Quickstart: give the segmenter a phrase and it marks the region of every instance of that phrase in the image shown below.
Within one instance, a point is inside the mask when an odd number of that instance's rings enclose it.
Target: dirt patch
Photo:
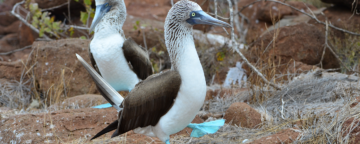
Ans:
[[[117,114],[116,110],[112,108],[106,109],[100,109],[84,108],[86,109],[67,110],[63,110],[46,113],[34,114],[26,114],[13,116],[1,120],[1,127],[2,131],[0,134],[1,139],[1,143],[9,143],[12,141],[18,143],[44,143],[48,142],[53,143],[62,143],[69,140],[76,139],[82,137],[88,138],[95,135],[99,131],[103,129],[117,118]]]
[[[51,105],[54,106],[58,106],[58,108],[63,109],[71,109],[82,108],[86,108],[102,104],[107,103],[108,103],[106,99],[101,95],[89,94],[84,94],[86,95],[82,95],[71,97],[66,99],[62,102],[61,103],[56,105]]]

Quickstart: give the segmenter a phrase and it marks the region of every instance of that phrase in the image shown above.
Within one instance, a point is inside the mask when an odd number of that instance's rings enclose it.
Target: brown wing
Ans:
[[[150,125],[155,126],[163,115],[165,115],[172,106],[179,90],[181,83],[181,79],[179,73],[175,71],[166,71],[156,76],[152,76],[141,82],[131,91],[122,103],[123,109],[119,114],[119,123],[116,131],[112,136],[117,136],[134,129],[140,127],[145,127]]]
[[[89,45],[89,56],[91,63],[93,67],[100,76],[101,76],[101,74],[98,68],[95,60],[91,52],[90,47]]]
[[[149,61],[149,56],[145,50],[143,49],[138,45],[136,43],[133,39],[129,38],[124,42],[123,47],[123,49],[124,55],[127,61],[130,62],[133,68],[133,71],[137,74],[138,78],[142,79],[143,80],[145,79],[152,74],[153,74],[152,66],[150,60]]]

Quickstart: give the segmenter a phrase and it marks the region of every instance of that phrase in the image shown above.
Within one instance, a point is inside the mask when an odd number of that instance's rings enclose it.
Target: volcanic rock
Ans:
[[[9,80],[14,80],[19,81],[21,76],[21,74],[23,69],[22,64],[20,60],[13,62],[0,61],[0,78],[3,78]]]
[[[89,53],[88,54],[89,44],[90,40],[72,39],[64,39],[60,40],[57,40],[45,42],[46,41],[40,41],[34,42],[33,47],[34,51],[31,57],[31,61],[28,66],[29,67],[33,66],[34,71],[33,74],[37,83],[39,92],[45,92],[49,90],[60,90],[63,92],[62,96],[68,96],[68,97],[85,94],[91,93],[95,93],[96,89],[95,85],[93,81],[88,73],[82,65],[76,58],[75,54],[79,54],[81,56],[90,64]]]
[[[12,33],[17,33],[19,31],[19,27],[21,22],[19,21],[15,21],[17,22],[14,22],[10,25],[6,27],[4,27],[0,26],[0,35],[4,35]]]
[[[17,20],[19,20],[14,16],[12,15],[10,11],[6,11],[8,12],[1,12],[0,15],[0,20],[1,18],[0,22],[0,26],[4,26],[5,27],[10,25]]]
[[[274,38],[274,31],[272,31],[259,38],[255,43],[253,47],[250,48],[250,52],[255,55],[251,57],[257,59],[252,59],[250,58],[252,62],[256,63],[259,57],[263,60],[267,61],[267,59],[272,58],[276,60],[280,61],[281,64],[288,63],[292,59],[296,61],[301,62],[308,65],[315,65],[320,63],[321,58],[323,51],[325,41],[325,37],[323,32],[316,27],[309,24],[304,23],[296,25],[279,28],[278,33]],[[323,68],[327,69],[332,68],[336,68],[340,67],[339,63],[336,59],[334,55],[327,49],[326,49],[323,61]],[[271,44],[268,49],[266,53],[264,53],[265,57],[261,57],[267,46],[273,39],[276,44]],[[272,46],[275,45],[275,47]]]
[[[231,125],[235,125],[248,128],[253,128],[257,126],[261,123],[261,114],[257,112],[257,111],[247,104],[246,103],[238,102],[237,103],[233,103],[226,111],[224,118],[226,121],[226,123],[230,123],[232,121]]]
[[[264,8],[263,6],[260,12],[259,11],[258,19],[264,21],[268,23],[271,23],[276,22],[281,19],[285,16],[298,15],[301,13],[293,9],[288,6],[283,5],[278,3],[272,2],[266,2]],[[305,11],[303,12],[307,11],[308,8],[306,6],[303,2],[285,2],[288,4],[296,8]],[[312,6],[313,5],[308,5],[308,7],[312,10],[316,10],[316,7]]]
[[[16,33],[12,33],[14,34],[9,34],[5,36],[1,39],[0,40],[0,52],[7,52],[13,50],[14,50],[15,47],[18,46],[19,41],[18,36],[18,34]]]

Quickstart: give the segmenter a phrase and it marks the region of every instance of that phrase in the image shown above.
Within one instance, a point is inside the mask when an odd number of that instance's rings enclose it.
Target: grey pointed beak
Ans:
[[[104,3],[106,4],[98,5],[97,4],[96,9],[94,18],[91,25],[89,33],[90,33],[95,30],[96,25],[100,22],[102,18],[106,13],[110,11],[111,7],[108,3]]]
[[[217,19],[211,16],[204,12],[205,11],[199,10],[201,11],[194,11],[190,13],[190,18],[186,20],[188,23],[193,25],[198,24],[212,25],[216,26],[225,27],[231,27],[231,25],[223,21]]]

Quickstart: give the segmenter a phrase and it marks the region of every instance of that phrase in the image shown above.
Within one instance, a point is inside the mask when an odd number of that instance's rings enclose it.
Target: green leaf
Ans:
[[[223,61],[225,57],[225,56],[224,52],[218,52],[216,55],[218,61]]]
[[[33,22],[32,25],[33,26],[36,28],[38,27],[36,23]]]
[[[133,27],[135,31],[138,29],[138,28],[135,24]]]
[[[68,30],[70,33],[70,38],[74,33],[74,28],[72,27]]]
[[[50,22],[54,22],[55,18],[53,15],[50,19]]]
[[[52,28],[57,31],[60,29],[60,24],[62,23],[58,22],[54,22],[52,25]]]
[[[52,25],[50,21],[50,18],[48,17],[44,17],[46,18],[42,20],[44,20],[44,25],[45,23],[47,27],[52,27]]]
[[[156,52],[156,47],[154,47],[152,48],[151,49],[152,52]]]
[[[50,33],[51,32],[50,28],[44,28],[44,31],[48,33]]]
[[[75,2],[79,2],[79,0],[74,0]]]
[[[37,11],[34,13],[34,17],[35,15],[38,19],[40,17],[42,13],[40,12],[42,11]]]
[[[39,33],[39,37],[43,37],[44,35],[44,28],[42,28],[44,27],[40,28]]]
[[[41,19],[45,20],[44,19],[46,18],[47,14],[47,12],[44,12],[43,14],[42,12]]]
[[[37,17],[33,16],[32,19],[32,24],[36,29],[38,27],[39,21]]]
[[[92,1],[90,0],[84,0],[84,3],[87,5],[91,5],[92,3]]]
[[[87,21],[88,15],[88,13],[86,12],[81,12],[80,18],[81,22],[85,25]]]
[[[38,4],[36,3],[31,3],[29,6],[30,11],[31,13],[35,13],[38,8]]]
[[[80,39],[86,40],[86,37],[84,36],[80,36]]]
[[[91,18],[94,18],[95,14],[94,12],[91,12],[90,15]]]
[[[140,25],[140,21],[136,21],[136,25],[139,26]]]

